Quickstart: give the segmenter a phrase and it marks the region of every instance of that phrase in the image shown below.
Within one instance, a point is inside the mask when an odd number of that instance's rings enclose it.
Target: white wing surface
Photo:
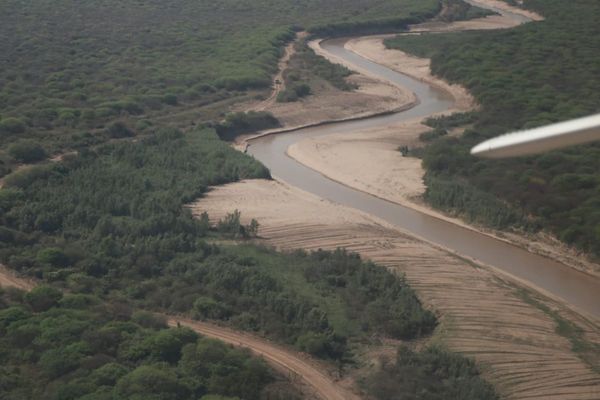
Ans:
[[[545,126],[533,129],[520,131],[503,135],[486,141],[476,146],[471,149],[471,154],[481,157],[488,158],[502,158],[535,154],[572,145],[582,144],[598,140],[600,140],[600,114],[590,116]]]

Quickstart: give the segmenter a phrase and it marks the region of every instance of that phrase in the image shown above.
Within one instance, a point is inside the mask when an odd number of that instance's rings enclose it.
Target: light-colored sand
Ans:
[[[417,200],[425,190],[423,179],[424,172],[419,159],[411,157],[404,157],[397,148],[404,145],[411,147],[419,144],[418,133],[430,130],[416,119],[410,122],[388,126],[384,129],[378,128],[356,132],[349,132],[302,140],[289,147],[287,152],[290,157],[330,178],[346,185],[407,206],[417,206]]]
[[[359,74],[348,77],[348,81],[358,85],[358,89],[354,91],[343,91],[330,87],[320,88],[315,95],[311,95],[296,102],[286,103],[279,103],[275,102],[265,109],[278,118],[284,128],[298,127],[319,122],[363,117],[391,111],[398,110],[415,101],[415,96],[411,92]]]
[[[425,304],[438,312],[442,323],[434,339],[455,350],[475,357],[483,369],[486,376],[507,399],[597,399],[600,393],[600,375],[594,372],[572,352],[569,341],[555,333],[555,322],[543,312],[527,303],[515,294],[518,283],[490,268],[473,266],[440,249],[436,248],[392,227],[386,223],[359,211],[334,204],[302,191],[274,181],[252,180],[214,188],[206,197],[190,206],[195,215],[205,211],[215,220],[236,209],[241,210],[243,222],[255,217],[260,224],[259,233],[264,243],[283,249],[305,248],[310,250],[344,247],[378,263],[404,273]],[[582,327],[590,340],[600,341],[600,327],[597,321],[586,320],[551,300],[544,299],[547,304]]]
[[[393,85],[378,78],[357,71],[346,79],[350,83],[356,85],[357,89],[350,91],[342,91],[323,81],[316,86],[312,85],[312,94],[295,102],[276,102],[277,95],[285,89],[284,74],[294,53],[294,42],[286,47],[283,58],[279,61],[279,69],[273,80],[273,89],[268,98],[260,102],[240,103],[235,105],[231,111],[266,111],[271,113],[278,119],[282,126],[279,128],[262,131],[236,138],[234,147],[242,151],[246,149],[248,140],[267,134],[284,130],[291,130],[327,122],[361,118],[407,109],[416,104],[416,96],[404,87]],[[308,43],[315,50],[319,51],[319,47],[313,43]],[[299,33],[298,40],[305,38],[306,34]]]
[[[501,10],[524,16],[534,21],[541,21],[544,19],[543,16],[532,11],[510,5],[506,1],[498,0],[470,0],[467,2],[477,5],[490,7]],[[523,0],[517,0],[518,3],[523,4]]]
[[[34,282],[24,278],[18,277],[15,273],[4,266],[5,265],[0,264],[0,287],[13,287],[24,290],[30,290],[35,286]]]
[[[600,265],[591,261],[588,257],[564,245],[547,233],[525,236],[514,233],[505,233],[482,227],[472,226],[459,219],[450,217],[427,206],[422,199],[425,188],[423,181],[424,171],[419,160],[401,155],[397,150],[399,146],[405,145],[410,148],[421,145],[418,140],[419,134],[430,129],[416,121],[410,121],[405,123],[367,130],[307,139],[293,144],[288,150],[288,155],[305,165],[332,179],[354,188],[420,211],[523,247],[535,253],[551,257],[579,270],[600,277]],[[399,50],[391,50],[386,48],[382,41],[390,35],[354,38],[346,43],[345,47],[372,61],[408,75],[448,92],[455,100],[454,107],[447,113],[471,111],[477,107],[473,98],[463,86],[450,84],[432,75],[430,69],[430,60],[412,56]],[[321,48],[317,40],[310,44],[317,53],[327,57],[334,62],[342,62]],[[510,25],[511,20],[503,17],[504,28]],[[455,23],[445,24],[451,28]],[[348,67],[354,67],[350,64],[343,63]]]

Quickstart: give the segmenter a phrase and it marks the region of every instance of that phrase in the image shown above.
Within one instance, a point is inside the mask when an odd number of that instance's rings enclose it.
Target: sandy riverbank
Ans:
[[[292,145],[288,150],[288,155],[305,165],[340,183],[425,213],[509,242],[535,253],[550,257],[583,272],[600,277],[600,266],[575,250],[565,245],[547,233],[523,235],[497,231],[483,227],[470,225],[460,219],[451,217],[429,207],[423,202],[422,197],[425,190],[423,179],[425,172],[419,159],[403,156],[396,150],[401,146],[415,147],[420,145],[418,138],[419,134],[430,129],[417,121],[410,121],[404,123],[366,130],[303,140]],[[432,75],[430,69],[430,60],[412,56],[401,51],[387,49],[383,43],[386,35],[351,39],[345,44],[346,48],[372,61],[420,80],[447,92],[454,98],[454,107],[447,113],[471,111],[477,107],[476,102],[464,87],[450,84]],[[310,44],[321,54],[326,54],[316,41]],[[340,62],[334,57],[328,57],[332,62]]]
[[[440,315],[441,325],[432,341],[441,343],[456,351],[475,357],[488,378],[506,398],[582,399],[595,399],[600,390],[600,382],[596,373],[571,351],[571,343],[555,331],[555,321],[547,314],[522,299],[518,294],[519,283],[491,268],[473,265],[395,228],[383,221],[356,210],[340,206],[279,182],[258,180],[252,180],[217,187],[190,207],[196,215],[206,210],[214,221],[236,209],[240,210],[244,223],[255,217],[260,223],[259,234],[263,243],[284,250],[302,248],[310,250],[344,247],[378,263],[405,274],[409,282],[417,291],[425,305],[434,309]],[[600,329],[598,323],[580,316],[555,301],[532,292],[541,301],[581,327],[590,341],[600,342]]]

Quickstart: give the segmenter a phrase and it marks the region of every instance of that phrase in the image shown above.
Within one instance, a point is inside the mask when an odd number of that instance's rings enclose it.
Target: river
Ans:
[[[530,253],[519,247],[477,232],[351,188],[330,179],[290,158],[286,153],[289,146],[301,140],[337,133],[345,133],[369,128],[380,127],[447,110],[452,106],[453,99],[446,93],[419,81],[368,60],[344,48],[344,44],[348,39],[325,40],[321,45],[326,51],[368,71],[379,78],[404,86],[415,93],[420,103],[409,110],[393,114],[302,129],[291,132],[261,137],[251,141],[248,152],[267,166],[276,178],[328,200],[366,212],[431,242],[438,244],[459,254],[500,269],[543,290],[592,315],[600,318],[600,279],[588,275],[549,258]]]

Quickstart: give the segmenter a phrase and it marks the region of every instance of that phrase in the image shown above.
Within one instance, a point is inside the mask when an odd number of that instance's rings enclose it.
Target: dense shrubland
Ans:
[[[36,138],[50,152],[72,147],[74,141],[63,138],[90,132],[94,134],[116,120],[126,120],[133,127],[141,120],[167,116],[181,110],[209,106],[217,109],[176,119],[181,127],[215,118],[229,106],[228,100],[244,97],[249,90],[268,90],[284,43],[292,39],[297,30],[314,28],[315,32],[337,31],[365,27],[380,29],[382,18],[420,20],[438,10],[438,0],[375,0],[368,3],[356,0],[300,1],[283,0],[250,2],[238,0],[216,2],[203,0],[149,1],[124,1],[78,2],[71,0],[58,0],[50,3],[38,0],[26,2],[7,0],[0,3],[0,36],[5,38],[0,44],[2,66],[0,73],[0,146],[22,138]]]
[[[357,88],[345,79],[353,73],[350,70],[339,64],[335,64],[331,63],[324,58],[317,55],[308,46],[305,42],[299,42],[296,46],[296,51],[290,61],[288,69],[285,71],[284,76],[286,83],[293,85],[301,82],[314,80],[315,76],[327,82],[337,89],[347,91]]]
[[[187,328],[167,328],[164,321],[147,312],[132,312],[127,305],[118,302],[104,303],[97,297],[83,294],[63,294],[56,289],[41,286],[26,294],[15,290],[0,290],[0,352],[2,359],[0,370],[0,398],[7,400],[35,399],[64,400],[106,400],[129,399],[184,400],[209,399],[211,395],[228,397],[213,397],[220,399],[244,398],[250,400],[288,398],[267,396],[274,391],[270,384],[276,381],[274,375],[262,360],[251,356],[248,350],[235,349],[220,342],[201,337]]]
[[[475,220],[489,222],[497,227],[514,226],[543,227],[553,232],[562,240],[596,256],[600,255],[600,145],[594,144],[550,152],[539,156],[490,161],[477,159],[468,154],[469,147],[485,139],[514,129],[528,128],[594,113],[600,111],[600,54],[597,50],[600,46],[600,3],[592,0],[582,0],[567,3],[559,0],[525,0],[525,6],[544,14],[546,21],[527,24],[507,31],[459,33],[402,37],[387,41],[388,46],[400,48],[420,56],[431,57],[433,74],[467,86],[483,106],[472,126],[461,139],[449,138],[437,141],[424,152],[424,164],[428,170],[429,186],[426,197],[433,205],[463,213],[470,213]],[[498,205],[503,205],[502,217],[490,210]]]
[[[251,158],[230,148],[211,131],[205,129],[184,134],[174,129],[162,129],[134,143],[126,142],[109,144],[65,158],[63,163],[32,168],[13,174],[0,192],[0,236],[0,261],[23,273],[46,281],[75,293],[93,294],[108,299],[122,298],[147,309],[190,314],[198,318],[225,321],[239,328],[259,332],[321,357],[339,359],[348,355],[347,341],[375,333],[396,338],[409,339],[430,333],[436,324],[434,314],[423,309],[414,293],[402,278],[342,251],[284,255],[251,246],[215,245],[210,242],[218,238],[240,239],[257,235],[259,227],[255,221],[246,226],[241,226],[239,213],[235,211],[211,228],[207,214],[195,220],[184,205],[205,193],[208,186],[248,178],[268,178],[268,171]]]
[[[414,399],[425,400],[495,400],[499,398],[492,386],[483,380],[475,364],[470,360],[437,347],[430,347],[418,353],[412,351],[406,347],[401,347],[398,351],[394,362],[386,361],[374,372],[365,378],[362,383],[365,390],[377,400],[410,400]]]

